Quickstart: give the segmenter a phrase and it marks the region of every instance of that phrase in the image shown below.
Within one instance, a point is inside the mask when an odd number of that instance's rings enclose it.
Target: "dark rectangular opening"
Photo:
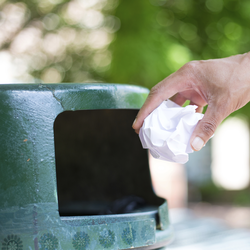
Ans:
[[[162,204],[163,200],[155,195],[152,189],[150,174],[148,163],[147,151],[143,150],[138,136],[131,127],[138,110],[120,109],[112,110],[95,110],[67,111],[62,113],[56,118],[54,126],[56,163],[57,183],[59,207],[60,216],[89,215],[135,212],[136,211],[143,211]]]

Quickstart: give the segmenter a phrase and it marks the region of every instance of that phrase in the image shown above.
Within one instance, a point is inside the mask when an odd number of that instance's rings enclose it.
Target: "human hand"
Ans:
[[[138,114],[132,126],[138,134],[146,117],[165,100],[169,98],[180,106],[184,104],[186,100],[190,100],[190,105],[198,105],[197,112],[202,112],[203,107],[208,105],[207,109],[203,118],[197,125],[191,137],[190,142],[194,151],[199,151],[214,133],[219,124],[230,114],[242,107],[250,101],[250,52],[245,54],[233,56],[227,58],[202,61],[193,61],[186,64],[180,69],[163,80],[152,88],[147,99]]]

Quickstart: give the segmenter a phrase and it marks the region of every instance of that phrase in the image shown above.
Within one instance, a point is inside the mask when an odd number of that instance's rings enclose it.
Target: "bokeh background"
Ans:
[[[135,1],[119,0],[32,0],[14,1],[0,0],[0,83],[58,83],[62,82],[87,83],[91,82],[122,83],[140,85],[150,88],[189,61],[225,57],[250,51],[250,0],[139,0]],[[221,210],[221,204],[229,206],[230,213],[240,210],[230,210],[238,207],[245,208],[250,205],[249,166],[249,131],[250,109],[249,104],[233,114],[222,126],[224,126],[200,154],[193,154],[184,170],[179,167],[173,175],[177,176],[174,182],[188,187],[188,202],[203,205],[192,207],[199,212],[204,212],[204,204],[217,204],[219,210],[218,217],[226,216],[225,207]],[[250,213],[247,209],[242,221],[250,217]],[[243,185],[233,183],[236,178]],[[171,195],[178,197],[174,189]],[[220,180],[229,176],[229,180]],[[243,225],[250,228],[249,223]],[[211,213],[215,213],[214,206]]]
[[[0,40],[1,56],[9,56],[9,60],[15,65],[15,69],[12,73],[15,79],[24,82],[40,81],[47,82],[111,82],[135,84],[150,88],[168,75],[175,71],[188,61],[195,60],[225,57],[249,51],[250,47],[250,29],[249,25],[250,17],[250,2],[245,0],[150,0],[133,2],[122,0],[73,0],[69,1],[59,0],[50,0],[12,1],[0,0],[1,13],[0,20]]]

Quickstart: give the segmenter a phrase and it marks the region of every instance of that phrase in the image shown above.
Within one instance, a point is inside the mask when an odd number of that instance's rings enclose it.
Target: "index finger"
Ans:
[[[165,100],[171,97],[176,94],[180,90],[181,86],[181,81],[177,82],[177,81],[168,77],[161,82],[154,86],[151,90],[145,102],[142,107],[138,113],[136,118],[132,126],[138,134],[143,123],[145,118],[155,109]]]

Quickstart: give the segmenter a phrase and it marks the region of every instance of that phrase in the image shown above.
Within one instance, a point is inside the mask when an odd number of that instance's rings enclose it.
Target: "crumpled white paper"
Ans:
[[[149,115],[145,119],[143,125],[140,130],[139,135],[143,148],[150,150],[151,155],[155,158],[159,159],[183,164],[187,162],[189,158],[188,154],[193,152],[193,151],[190,145],[190,139],[191,135],[199,120],[201,120],[204,115],[200,113],[196,113],[195,110],[198,107],[194,105],[189,105],[185,107],[182,107],[171,101],[165,101]]]

